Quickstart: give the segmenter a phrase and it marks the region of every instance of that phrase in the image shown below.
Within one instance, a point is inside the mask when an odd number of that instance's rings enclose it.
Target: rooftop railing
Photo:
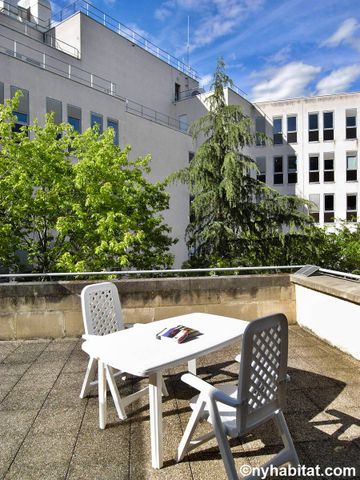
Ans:
[[[4,5],[0,8],[0,12],[19,21],[24,27],[24,33],[28,35],[28,27],[36,30],[41,33],[44,43],[49,46],[72,56],[78,59],[80,58],[80,52],[76,47],[56,38],[53,34],[46,32],[50,26],[50,21],[46,28],[44,26],[44,21],[31,14],[28,10],[18,6],[15,6],[7,2],[2,0],[0,4]]]
[[[188,128],[186,123],[150,108],[129,99],[126,99],[126,111],[133,114],[154,122],[182,132],[187,134]]]
[[[49,272],[38,273],[0,273],[0,284],[8,281],[15,282],[18,280],[23,281],[26,279],[37,278],[41,280],[65,279],[73,277],[108,277],[155,276],[187,276],[197,274],[203,274],[212,276],[216,276],[221,273],[239,275],[249,272],[263,272],[267,273],[271,272],[278,273],[283,271],[290,272],[304,268],[306,265],[278,265],[274,266],[252,266],[201,268],[177,269],[163,269],[141,270],[112,270],[80,272],[57,272],[53,273]],[[360,282],[360,275],[328,269],[318,267],[316,271],[324,274]]]
[[[288,265],[284,266],[267,266],[237,267],[203,268],[181,269],[164,269],[142,270],[114,270],[91,272],[67,272],[45,273],[0,273],[0,279],[3,278],[15,282],[17,279],[22,281],[28,278],[38,278],[44,280],[49,279],[75,277],[95,277],[110,276],[114,277],[143,276],[158,276],[156,275],[167,276],[171,275],[175,276],[197,274],[201,274],[216,275],[220,273],[226,273],[239,274],[253,271],[258,272],[275,272],[296,270],[301,268],[305,265]]]
[[[188,132],[184,127],[184,123],[174,118],[119,95],[116,90],[116,83],[80,68],[76,65],[65,62],[43,51],[38,50],[29,46],[24,43],[14,40],[0,33],[0,53],[12,57],[30,64],[34,66],[51,72],[101,92],[112,96],[122,101],[126,101],[126,111],[146,119],[170,128],[186,133]]]
[[[101,24],[140,47],[185,74],[196,80],[199,80],[199,76],[196,71],[186,64],[159,47],[133,30],[91,4],[84,0],[76,0],[76,1],[53,15],[52,26],[54,26],[77,12],[81,12]]]

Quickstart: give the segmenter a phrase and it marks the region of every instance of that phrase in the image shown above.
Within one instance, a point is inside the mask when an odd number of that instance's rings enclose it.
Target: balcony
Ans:
[[[74,335],[80,327],[80,318],[78,294],[87,282],[63,282],[9,283],[0,285],[0,295],[2,303],[1,336],[5,338],[5,330],[14,319],[13,332],[18,336],[16,340],[0,342],[0,434],[1,440],[0,477],[16,479],[68,479],[93,478],[97,480],[166,478],[183,480],[224,479],[225,475],[219,453],[214,442],[192,452],[186,460],[178,464],[174,462],[175,451],[190,414],[189,400],[195,393],[179,380],[186,366],[167,371],[165,378],[170,393],[163,403],[164,414],[165,462],[162,470],[151,469],[148,406],[146,397],[132,405],[128,419],[122,422],[118,421],[112,401],[108,400],[108,426],[103,432],[98,429],[98,409],[96,391],[87,399],[80,400],[79,393],[88,358],[81,350],[81,339],[65,335]],[[244,275],[220,277],[131,280],[122,280],[119,285],[126,321],[149,321],[192,310],[219,313],[250,319],[273,310],[286,312],[289,320],[289,373],[292,381],[288,384],[286,416],[302,465],[309,467],[318,465],[323,473],[327,467],[356,469],[356,475],[343,474],[343,478],[354,478],[360,473],[360,362],[301,327],[297,322],[298,287],[324,295],[326,289],[332,298],[348,285],[348,290],[343,290],[344,301],[358,307],[359,283],[327,275],[297,278],[286,274]],[[281,440],[272,428],[260,428],[240,441],[232,441],[232,450],[238,471],[243,463],[258,467],[281,448]],[[215,383],[236,381],[238,366],[234,359],[239,347],[235,345],[199,360],[199,375],[210,379]],[[142,387],[144,382],[129,377],[122,392],[130,393]],[[49,337],[51,326],[53,335],[64,338],[30,340],[25,337],[38,336],[38,329]],[[345,318],[339,318],[340,331],[344,329]]]

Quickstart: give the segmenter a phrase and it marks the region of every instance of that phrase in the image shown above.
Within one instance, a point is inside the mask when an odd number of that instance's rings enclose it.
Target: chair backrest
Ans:
[[[81,293],[81,298],[82,314],[84,323],[85,333],[92,335],[104,335],[124,329],[120,300],[117,288],[112,282],[103,282],[86,286]]]
[[[284,405],[288,350],[288,323],[284,314],[276,314],[257,319],[249,323],[243,335],[238,391],[238,397],[240,401],[240,407],[237,412],[237,426],[239,433],[243,433],[263,422]]]

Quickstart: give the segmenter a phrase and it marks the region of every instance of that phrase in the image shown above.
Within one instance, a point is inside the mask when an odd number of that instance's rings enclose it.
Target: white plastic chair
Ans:
[[[198,390],[200,394],[191,401],[193,411],[179,446],[177,454],[177,461],[181,461],[187,452],[216,437],[224,464],[228,479],[233,480],[238,479],[233,457],[227,440],[227,436],[234,438],[245,435],[253,429],[273,418],[278,429],[285,447],[274,457],[261,467],[279,466],[289,462],[295,467],[300,463],[289,431],[282,410],[285,400],[285,390],[288,348],[288,327],[286,317],[282,314],[276,314],[258,319],[250,322],[245,331],[243,336],[239,377],[238,385],[220,385],[215,387],[195,376],[188,373],[182,376],[183,381]],[[212,424],[213,430],[199,438],[191,440],[198,423],[202,418],[206,418],[208,422]],[[248,476],[247,479],[260,478],[255,476]]]
[[[84,339],[91,339],[92,336],[109,334],[124,329],[120,300],[117,288],[112,282],[104,282],[86,286],[81,293],[81,303],[85,332]],[[136,400],[143,395],[148,393],[148,386],[133,394],[126,397],[121,397],[115,381],[115,376],[119,376],[125,377],[125,372],[118,371],[115,373],[111,366],[105,365],[106,378],[119,418],[123,420],[127,418],[125,411],[125,407]],[[87,396],[92,386],[98,385],[98,381],[93,379],[96,374],[97,362],[96,358],[90,357],[80,394],[80,399]],[[163,382],[163,395],[168,395],[164,380]]]

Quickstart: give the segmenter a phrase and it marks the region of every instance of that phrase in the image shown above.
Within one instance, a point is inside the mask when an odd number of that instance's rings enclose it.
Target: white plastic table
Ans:
[[[100,421],[105,429],[106,407],[106,391],[104,369],[104,364],[136,376],[149,377],[149,394],[152,464],[153,468],[161,468],[163,463],[162,412],[162,371],[179,364],[189,362],[190,370],[195,368],[193,360],[217,350],[240,339],[248,323],[242,320],[217,315],[201,313],[192,313],[142,325],[137,328],[124,330],[108,335],[95,337],[83,343],[82,349],[91,356],[98,359],[99,365],[99,413]],[[183,344],[177,344],[175,340],[164,338],[160,340],[156,338],[156,334],[165,328],[177,326],[179,324],[198,330],[203,334]]]

